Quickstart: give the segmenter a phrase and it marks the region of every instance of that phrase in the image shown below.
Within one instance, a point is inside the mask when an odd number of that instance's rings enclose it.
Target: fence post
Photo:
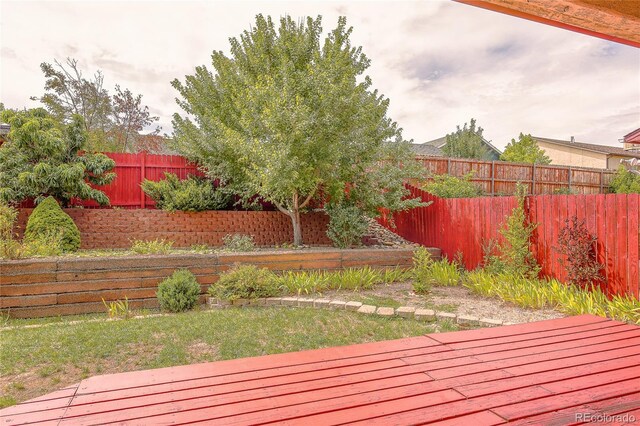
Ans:
[[[604,172],[602,171],[600,171],[600,194],[603,194],[604,192],[604,181],[603,183]]]
[[[491,168],[491,196],[495,196],[495,161],[492,161]]]
[[[532,189],[531,193],[532,195],[536,195],[536,169],[536,164],[534,161],[532,168]]]
[[[146,151],[142,151],[141,153],[140,164],[140,183],[142,183],[146,177]],[[141,187],[140,192],[140,206],[143,210],[146,206],[146,199],[145,192],[144,192]]]
[[[568,185],[569,193],[571,193],[572,185],[572,169],[570,165],[568,168]]]
[[[447,174],[450,175],[451,173],[451,158],[447,158]]]

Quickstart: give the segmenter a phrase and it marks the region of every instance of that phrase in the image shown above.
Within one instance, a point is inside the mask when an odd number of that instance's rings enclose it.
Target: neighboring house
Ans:
[[[640,128],[638,128],[623,137],[622,141],[625,151],[636,154],[640,154]]]
[[[420,144],[412,144],[412,148],[418,157],[423,156],[433,156],[444,157],[445,155],[442,150],[446,143],[446,136],[431,141]],[[481,138],[489,153],[489,157],[488,160],[498,160],[502,152],[485,139]]]
[[[10,130],[10,125],[5,123],[0,123],[0,146],[2,145],[5,140],[7,140],[7,136]]]
[[[625,148],[603,145],[599,145],[577,142],[572,136],[570,141],[563,140],[544,138],[533,136],[534,140],[540,148],[544,150],[546,155],[550,158],[553,165],[559,165],[594,168],[609,169],[617,169],[620,165],[620,161],[632,158],[640,158],[640,153],[636,153],[623,149]]]

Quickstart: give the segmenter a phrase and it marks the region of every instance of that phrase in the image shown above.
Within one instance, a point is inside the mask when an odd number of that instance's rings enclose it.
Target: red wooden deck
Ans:
[[[439,334],[374,343],[93,377],[65,389],[0,411],[1,424],[91,425],[96,424],[173,424],[194,423],[228,425],[281,423],[308,425],[349,424],[381,424],[496,425],[505,423],[543,425],[591,424],[586,415],[615,416],[613,424],[640,424],[640,327],[593,316],[586,315],[526,324]]]

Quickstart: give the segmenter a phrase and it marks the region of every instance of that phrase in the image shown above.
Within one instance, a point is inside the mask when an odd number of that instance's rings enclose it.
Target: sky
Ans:
[[[322,15],[325,32],[335,27],[339,16],[346,16],[348,24],[353,26],[352,44],[360,46],[373,63],[367,71],[376,89],[390,99],[388,115],[404,129],[403,136],[419,144],[446,135],[474,117],[483,129],[485,138],[501,149],[521,132],[545,137],[608,145],[620,146],[619,139],[640,126],[640,49],[445,0],[399,1],[280,1],[46,1],[0,0],[0,101],[8,108],[37,107],[39,103],[28,98],[43,95],[45,79],[39,67],[40,63],[76,58],[86,76],[102,69],[106,87],[112,92],[116,84],[142,95],[153,115],[159,116],[163,133],[172,134],[171,116],[180,110],[170,81],[193,73],[196,66],[205,65],[212,70],[210,56],[213,50],[229,51],[229,39],[250,28],[258,12],[276,18],[288,14],[295,18]]]

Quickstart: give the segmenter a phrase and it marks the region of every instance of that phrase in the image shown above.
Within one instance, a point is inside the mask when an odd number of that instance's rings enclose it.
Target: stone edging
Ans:
[[[273,307],[277,306],[294,307],[310,307],[323,309],[348,310],[363,314],[376,315],[383,317],[399,317],[421,321],[442,321],[447,320],[460,325],[487,327],[492,327],[516,324],[509,322],[505,322],[501,320],[456,314],[406,306],[396,308],[386,307],[379,307],[372,305],[366,305],[361,302],[353,301],[332,300],[321,298],[279,297],[252,299],[238,299],[231,302],[209,297],[207,303],[209,307],[220,309],[231,307],[254,306]]]

